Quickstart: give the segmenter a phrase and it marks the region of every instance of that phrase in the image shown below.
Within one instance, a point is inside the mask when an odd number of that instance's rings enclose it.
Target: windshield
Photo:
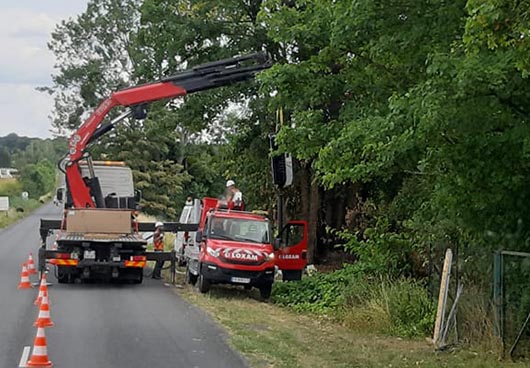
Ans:
[[[211,224],[208,237],[214,239],[218,239],[238,241],[244,241],[258,243],[270,243],[269,233],[270,233],[268,221],[263,221],[244,219],[225,218],[219,217],[213,217],[211,220]]]

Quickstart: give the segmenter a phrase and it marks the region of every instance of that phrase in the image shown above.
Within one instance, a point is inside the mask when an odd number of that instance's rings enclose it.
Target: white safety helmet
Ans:
[[[155,228],[163,227],[164,226],[162,222],[159,221],[155,223]]]
[[[234,186],[235,184],[236,183],[232,180],[228,180],[226,183],[226,187]]]

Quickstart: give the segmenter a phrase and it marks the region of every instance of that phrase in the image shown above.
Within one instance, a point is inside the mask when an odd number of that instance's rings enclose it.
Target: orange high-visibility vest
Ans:
[[[157,251],[163,251],[164,249],[163,236],[163,232],[158,228],[157,228],[154,233],[153,238],[154,250]]]

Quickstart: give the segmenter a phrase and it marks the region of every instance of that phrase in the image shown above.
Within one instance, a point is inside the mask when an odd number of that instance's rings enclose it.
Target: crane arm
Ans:
[[[90,186],[83,178],[78,163],[83,157],[88,145],[112,129],[115,124],[132,114],[135,107],[155,101],[174,98],[192,93],[220,87],[247,80],[253,79],[256,73],[273,65],[263,52],[211,62],[197,66],[156,82],[144,84],[115,92],[101,103],[91,115],[77,130],[69,139],[69,152],[64,162],[67,183],[74,208],[96,207],[90,190]],[[111,110],[119,105],[130,108],[113,121],[106,123],[102,123],[104,119]]]

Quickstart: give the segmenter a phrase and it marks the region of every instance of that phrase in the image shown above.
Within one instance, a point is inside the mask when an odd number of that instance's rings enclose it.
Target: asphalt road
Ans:
[[[48,356],[56,368],[151,367],[228,367],[232,368],[246,367],[244,360],[229,348],[225,340],[225,334],[201,311],[185,302],[160,281],[145,279],[142,285],[91,284],[71,285],[59,285],[52,275],[47,279],[54,284],[49,287],[50,313],[55,326],[46,329]],[[33,325],[39,309],[33,304],[39,289],[17,290],[22,264],[31,252],[36,255],[39,246],[38,229],[40,217],[59,218],[59,210],[50,204],[43,207],[27,218],[0,232],[0,367],[10,368],[18,367],[25,347],[33,345],[36,329]],[[33,275],[32,282],[37,280]]]

